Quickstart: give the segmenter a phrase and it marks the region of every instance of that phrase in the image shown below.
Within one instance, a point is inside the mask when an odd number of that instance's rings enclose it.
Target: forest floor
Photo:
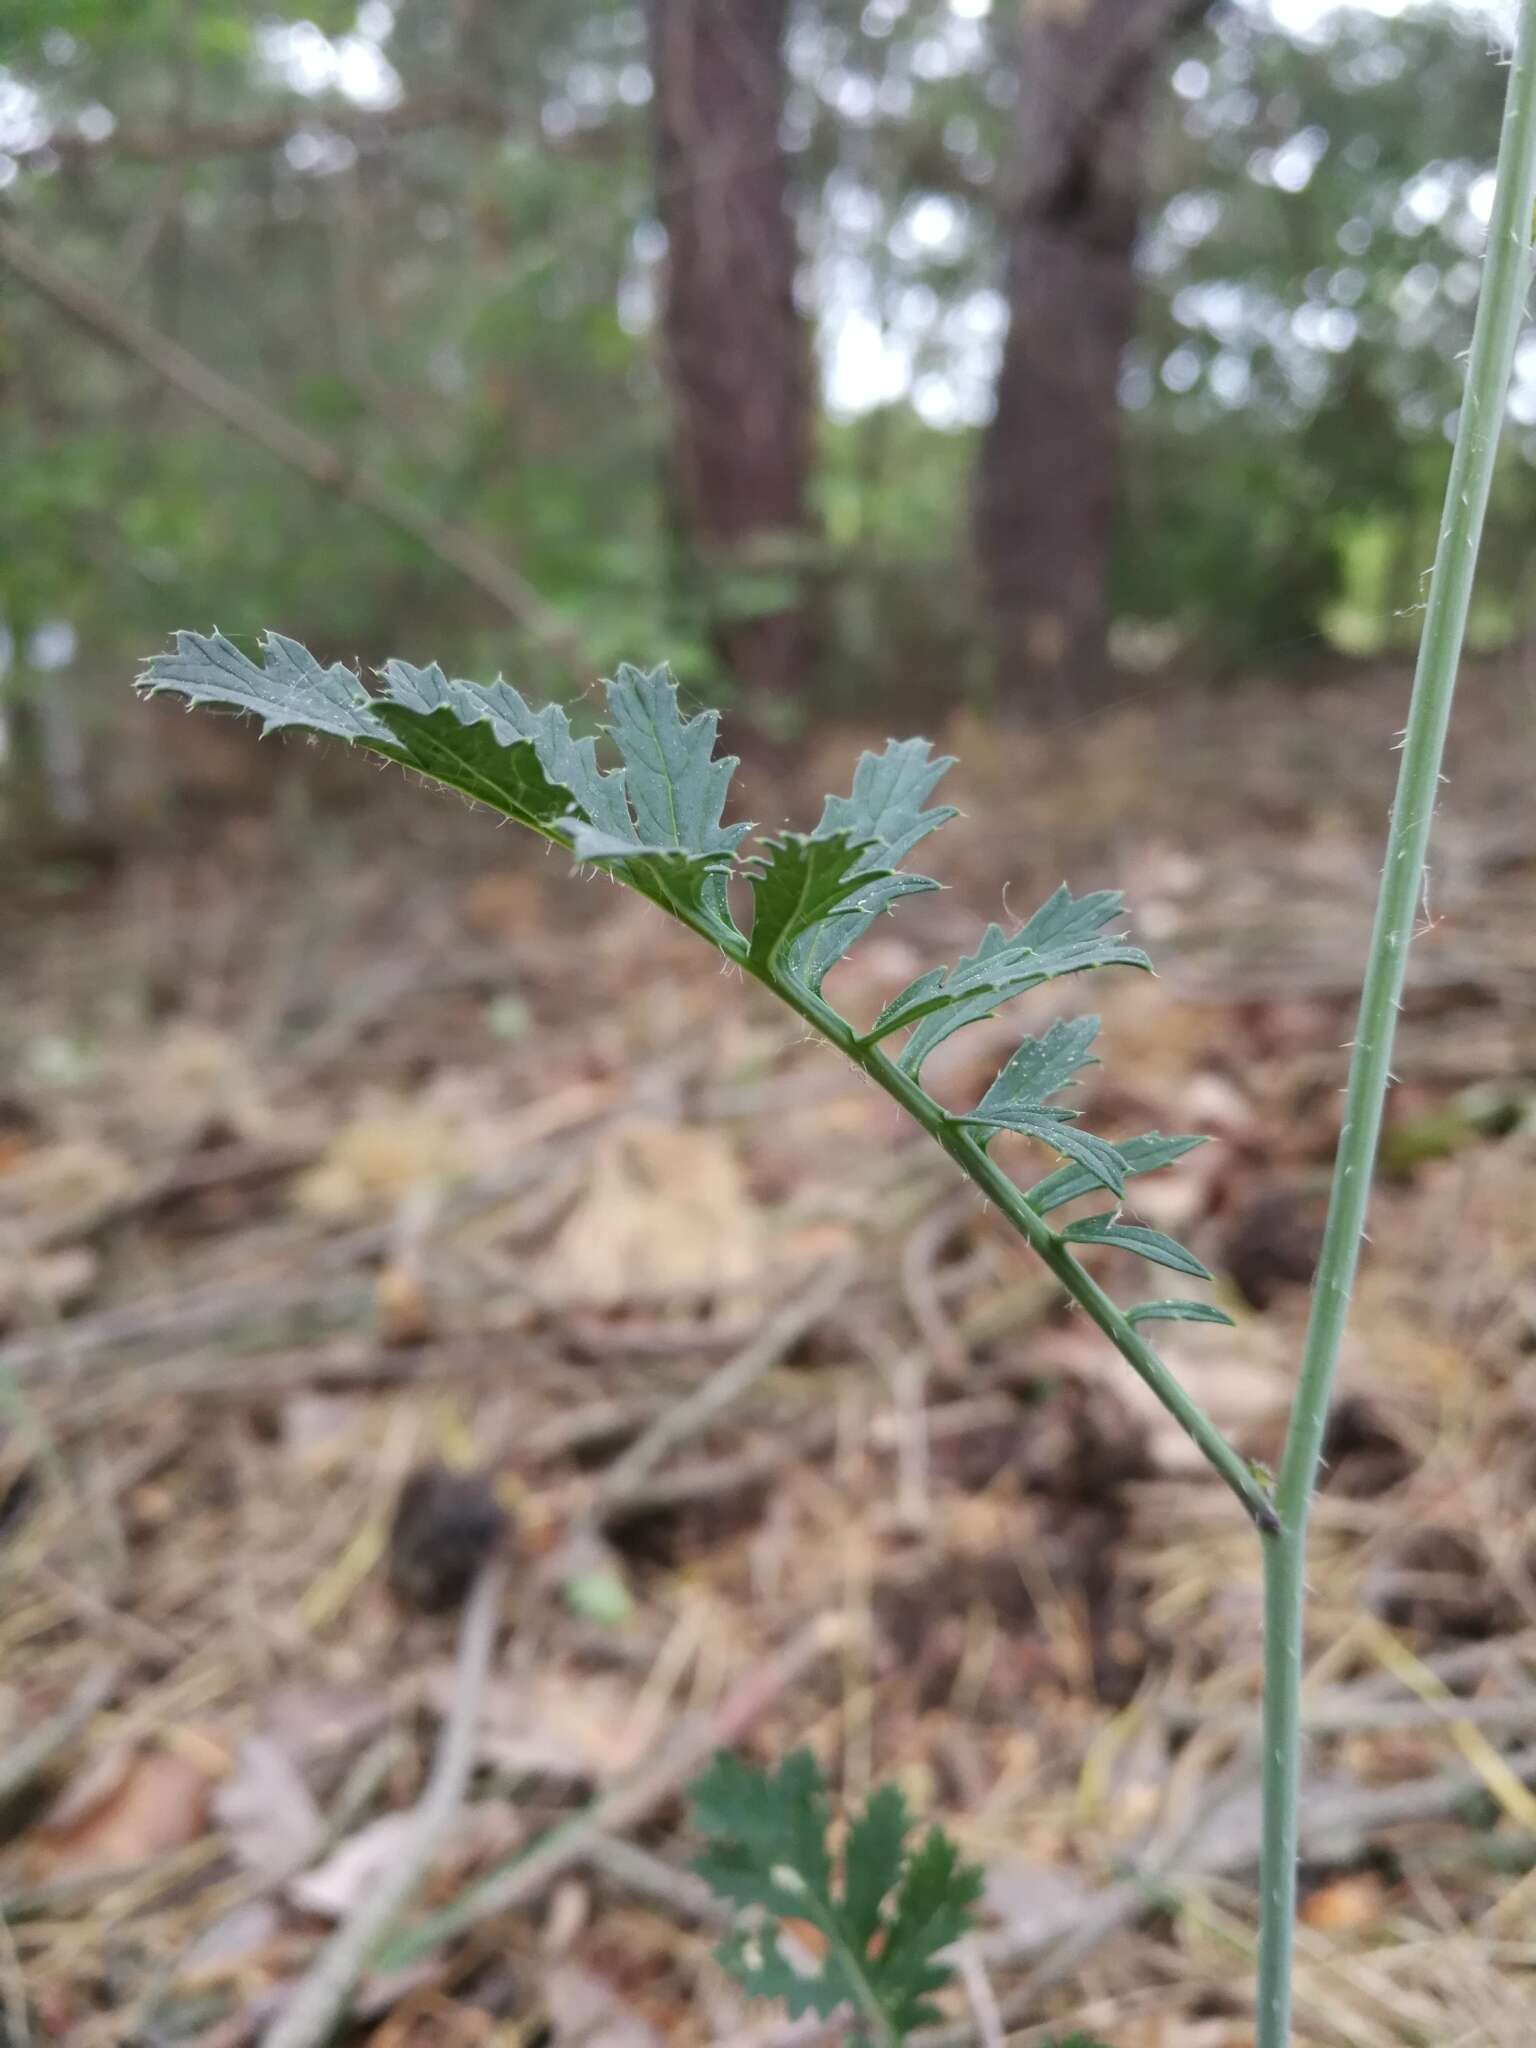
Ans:
[[[110,868],[35,872],[0,909],[0,1578],[0,2038],[84,2047],[258,2040],[332,1929],[399,1859],[455,1687],[453,1596],[493,1497],[512,1520],[511,1567],[471,1793],[403,1923],[420,1930],[364,1980],[352,2036],[383,2048],[808,2042],[812,2030],[742,2004],[711,1960],[715,1910],[690,1874],[685,1782],[721,1738],[765,1760],[809,1744],[848,1801],[893,1776],[988,1869],[985,1923],[935,2040],[1040,2042],[1081,2029],[1113,2048],[1250,2048],[1260,1611],[1257,1545],[1228,1496],[1028,1257],[892,1109],[650,909],[458,804],[346,760],[153,709],[140,713],[161,791]],[[1531,675],[1515,667],[1469,676],[1405,1011],[1390,1129],[1315,1523],[1300,2024],[1306,2048],[1516,2048],[1536,2007],[1536,926]],[[926,852],[948,890],[901,908],[843,967],[835,999],[859,1013],[1056,886],[1122,885],[1160,978],[1105,973],[1054,1003],[1104,1016],[1090,1128],[1207,1131],[1218,1140],[1135,1187],[1135,1209],[1204,1256],[1235,1329],[1169,1325],[1164,1354],[1247,1453],[1273,1458],[1293,1377],[1406,685],[1395,675],[1303,696],[1271,687],[1123,710],[1046,739],[955,726],[957,820]],[[951,1039],[925,1078],[958,1102],[1041,1017],[1041,999]],[[807,820],[867,734],[818,739],[792,807]],[[722,1371],[745,1391],[694,1433],[647,1434]],[[741,806],[777,823],[790,795],[749,775]],[[1147,1275],[1117,1252],[1100,1269],[1123,1300]]]

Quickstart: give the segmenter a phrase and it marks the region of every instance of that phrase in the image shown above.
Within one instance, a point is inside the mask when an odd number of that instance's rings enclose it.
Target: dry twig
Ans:
[[[495,1558],[482,1568],[471,1590],[461,1622],[454,1694],[427,1786],[416,1811],[411,1837],[393,1868],[369,1891],[324,1947],[309,1972],[262,2037],[262,2048],[317,2048],[328,2039],[381,1938],[426,1873],[428,1865],[460,1809],[474,1763],[482,1697],[490,1666],[505,1581],[505,1564]]]
[[[96,1713],[110,1699],[118,1684],[119,1670],[115,1664],[101,1664],[88,1671],[62,1706],[13,1747],[0,1761],[0,1806],[27,1789],[78,1736]]]
[[[0,221],[0,260],[41,296],[94,339],[144,365],[164,383],[315,484],[363,506],[458,575],[585,678],[593,671],[578,635],[522,575],[472,532],[440,519],[416,499],[388,482],[358,469],[345,455],[316,438],[61,266],[10,225]]]

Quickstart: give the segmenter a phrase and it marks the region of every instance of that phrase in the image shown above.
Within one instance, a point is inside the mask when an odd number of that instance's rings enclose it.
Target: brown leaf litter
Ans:
[[[129,2036],[217,2044],[253,2040],[406,1838],[452,1698],[453,1605],[479,1553],[458,1547],[439,1614],[392,1592],[390,1526],[410,1471],[464,1474],[511,1524],[511,1572],[464,1805],[403,1924],[443,1929],[357,1988],[359,2036],[385,2048],[540,2039],[620,2048],[791,2040],[780,2015],[746,2009],[709,1959],[718,1917],[686,1870],[685,1762],[722,1737],[765,1759],[807,1742],[848,1802],[889,1776],[989,1869],[976,1964],[1022,2042],[1080,2027],[1120,2048],[1250,2048],[1260,1590],[1253,1538],[1154,1403],[882,1102],[655,915],[418,792],[373,777],[332,828],[327,888],[265,813],[140,852],[76,901],[11,927],[0,1127],[0,1672],[1,1901],[35,2039],[106,2048]],[[1529,895],[1536,845],[1508,771],[1529,706],[1517,673],[1472,692],[1442,838],[1434,930],[1415,954],[1399,1049],[1398,1164],[1377,1197],[1315,1519],[1299,2032],[1304,2048],[1513,2048],[1527,2039],[1536,1959],[1525,1936],[1536,1876],[1536,1308],[1528,1228],[1536,1183]],[[932,849],[948,889],[878,928],[835,985],[858,1014],[1056,884],[1125,883],[1162,977],[1100,976],[952,1040],[933,1080],[958,1102],[1041,1017],[1092,1001],[1106,1062],[1080,1100],[1094,1130],[1209,1129],[1219,1140],[1133,1189],[1133,1211],[1193,1244],[1235,1328],[1158,1328],[1165,1356],[1248,1454],[1273,1459],[1294,1372],[1400,704],[1391,687],[1140,709],[1057,739],[972,733],[955,780],[968,813]],[[751,1353],[833,1260],[848,1284],[785,1342]],[[1112,1253],[1094,1267],[1123,1301],[1166,1290]],[[948,1997],[945,2040],[977,2037],[973,1996]],[[678,1413],[698,1422],[625,1468],[625,1454]]]

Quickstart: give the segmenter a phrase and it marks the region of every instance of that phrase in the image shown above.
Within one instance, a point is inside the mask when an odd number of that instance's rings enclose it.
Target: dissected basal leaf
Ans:
[[[712,1840],[696,1867],[722,1896],[743,1907],[761,1906],[774,1913],[803,1917],[807,1899],[826,1899],[831,1885],[831,1864],[825,1841],[828,1815],[825,1786],[810,1751],[795,1751],[770,1773],[757,1772],[729,1752],[721,1752],[691,1791],[696,1826]]]
[[[928,1998],[949,1979],[941,1954],[966,1932],[981,1891],[981,1872],[964,1863],[951,1840],[935,1827],[915,1851],[907,1850],[910,1819],[899,1788],[878,1789],[847,1833],[841,1886],[836,1885],[826,1839],[828,1805],[824,1783],[809,1753],[802,1750],[764,1774],[723,1753],[693,1789],[695,1822],[712,1840],[695,1867],[724,1898],[759,1915],[757,1923],[733,1935],[719,1951],[721,1961],[750,1992],[784,2000],[792,2016],[812,2012],[827,2018],[845,2007],[865,2016],[877,2010],[899,2037],[936,2016]],[[800,1963],[784,1951],[780,1921],[809,1925],[819,1937],[818,1951]]]
[[[1093,1245],[1110,1245],[1137,1253],[1148,1261],[1197,1278],[1208,1279],[1212,1276],[1195,1256],[1163,1233],[1145,1226],[1121,1222],[1115,1213],[1105,1213],[1066,1226],[1059,1234],[1064,1241]]]

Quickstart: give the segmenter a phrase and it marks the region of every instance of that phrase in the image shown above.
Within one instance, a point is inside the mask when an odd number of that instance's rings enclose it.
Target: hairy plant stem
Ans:
[[[1536,0],[1522,0],[1515,53],[1510,70],[1483,281],[1430,588],[1344,1105],[1329,1208],[1294,1404],[1275,1492],[1280,1528],[1265,1545],[1265,1667],[1257,2048],[1289,2048],[1291,2029],[1306,1533],[1342,1333],[1362,1239],[1406,964],[1423,883],[1425,857],[1506,395],[1528,287],[1536,172]]]

